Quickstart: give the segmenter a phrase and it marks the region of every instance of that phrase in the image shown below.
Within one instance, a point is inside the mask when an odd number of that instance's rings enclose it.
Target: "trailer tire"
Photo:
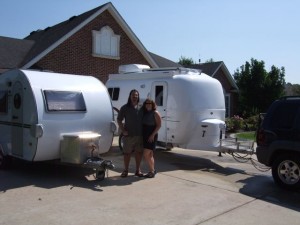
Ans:
[[[96,179],[100,181],[104,180],[105,176],[105,170],[100,170],[96,172]]]
[[[12,158],[9,156],[5,156],[1,150],[0,151],[0,169],[7,169],[11,166],[12,162]]]

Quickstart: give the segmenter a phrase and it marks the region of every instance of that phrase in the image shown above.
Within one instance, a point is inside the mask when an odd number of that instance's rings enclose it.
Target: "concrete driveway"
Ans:
[[[108,171],[108,176],[102,181],[95,180],[92,171],[88,169],[44,163],[30,164],[16,162],[11,170],[0,171],[0,224],[23,224],[73,224],[175,224],[213,224],[232,225],[269,224],[276,225],[300,223],[300,192],[292,192],[281,190],[274,185],[270,172],[261,172],[253,167],[250,162],[240,163],[227,154],[220,158],[216,152],[185,150],[176,148],[171,151],[157,151],[155,155],[158,174],[154,179],[139,178],[134,176],[134,157],[131,162],[131,172],[127,178],[119,178],[123,167],[122,155],[115,143],[110,152],[104,155],[104,158],[112,160],[116,166],[115,171]],[[147,172],[147,166],[143,165],[143,172]]]

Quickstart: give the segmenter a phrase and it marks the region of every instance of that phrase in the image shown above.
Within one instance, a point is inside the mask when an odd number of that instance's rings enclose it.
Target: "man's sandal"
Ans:
[[[127,177],[128,176],[128,172],[129,171],[125,170],[121,173],[121,177]]]

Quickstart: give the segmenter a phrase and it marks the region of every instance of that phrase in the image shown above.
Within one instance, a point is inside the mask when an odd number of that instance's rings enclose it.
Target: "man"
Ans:
[[[142,131],[142,110],[140,110],[138,105],[139,101],[139,93],[136,89],[131,90],[128,98],[128,102],[122,106],[118,115],[117,120],[119,127],[121,131],[124,136],[123,142],[124,164],[124,170],[121,175],[121,177],[127,177],[128,175],[131,154],[134,150],[135,153],[136,169],[135,175],[141,177],[143,176],[140,167],[143,155]],[[123,119],[125,122],[123,123]]]

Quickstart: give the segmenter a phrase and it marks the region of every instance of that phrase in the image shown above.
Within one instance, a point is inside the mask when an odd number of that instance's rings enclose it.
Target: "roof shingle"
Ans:
[[[31,49],[35,42],[31,40],[23,40],[0,36],[0,68],[5,69],[12,69],[20,67],[23,60],[26,55],[30,49]]]

